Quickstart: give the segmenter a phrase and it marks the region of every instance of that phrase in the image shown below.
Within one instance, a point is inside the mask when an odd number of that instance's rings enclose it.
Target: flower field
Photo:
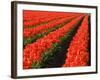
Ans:
[[[56,12],[42,11],[38,11],[24,10],[23,13],[23,69],[42,68],[61,67],[69,67],[86,66],[90,66],[90,28],[90,21],[89,19],[90,15],[85,13],[81,13],[65,12]]]

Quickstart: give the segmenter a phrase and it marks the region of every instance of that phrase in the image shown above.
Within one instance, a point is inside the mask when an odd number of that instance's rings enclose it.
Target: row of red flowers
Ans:
[[[75,16],[67,17],[53,21],[46,24],[42,25],[32,28],[24,28],[23,35],[24,38],[28,38],[33,36],[37,34],[45,31],[56,26],[65,22],[77,16],[80,16],[78,15],[73,15]]]
[[[84,18],[82,23],[74,37],[73,40],[72,40],[70,45],[67,51],[68,51],[66,55],[66,57],[65,64],[62,66],[66,67],[81,66],[87,66],[88,65],[89,57],[88,45],[89,41],[89,28],[88,23],[89,25],[88,20],[89,16],[87,16],[89,15],[85,16],[85,18]]]
[[[57,42],[59,42],[60,38],[64,36],[70,29],[74,27],[74,25],[75,25],[85,16],[83,15],[82,15],[78,17],[72,20],[72,21],[65,25],[61,28],[60,28],[57,30],[53,32],[52,32],[46,36],[40,39],[39,39],[35,42],[26,46],[24,49],[24,53],[23,60],[24,58],[23,63],[23,67],[24,69],[28,69],[31,68],[32,63],[35,62],[39,62],[41,60],[41,56],[43,52],[44,52],[48,49],[52,47],[52,43],[53,44]]]

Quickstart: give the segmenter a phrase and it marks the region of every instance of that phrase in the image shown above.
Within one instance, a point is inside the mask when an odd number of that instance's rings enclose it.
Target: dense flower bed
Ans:
[[[90,64],[90,58],[89,56],[91,55],[90,50],[90,27],[90,18],[89,20],[90,15],[86,13],[82,13],[66,12],[59,12],[47,11],[23,10],[23,69],[43,68],[60,67],[72,67],[85,66],[89,66]]]
[[[72,40],[70,45],[68,49],[67,50],[68,52],[66,54],[66,58],[65,62],[63,66],[66,67],[82,66],[87,66],[88,65],[89,57],[89,53],[88,49],[89,45],[88,47],[89,41],[89,28],[88,24],[89,24],[88,20],[89,16],[85,16],[84,20],[83,21],[76,34],[73,38],[73,40]]]
[[[24,49],[24,54],[23,58],[24,58],[23,64],[23,68],[26,69],[32,68],[31,67],[32,63],[35,62],[39,62],[41,60],[41,56],[43,52],[44,52],[48,49],[52,47],[52,44],[57,43],[59,43],[60,38],[64,36],[68,31],[76,25],[77,25],[80,20],[85,16],[83,15],[82,15],[78,17],[72,20],[72,21],[65,25],[61,28],[53,32],[52,32],[40,39],[39,39],[35,42],[26,46]]]

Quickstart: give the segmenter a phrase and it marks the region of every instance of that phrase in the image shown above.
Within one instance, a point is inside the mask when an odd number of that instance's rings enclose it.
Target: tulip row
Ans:
[[[24,55],[23,59],[24,57],[23,63],[23,67],[24,69],[28,69],[31,68],[33,62],[35,62],[36,63],[41,61],[41,55],[47,50],[51,48],[54,43],[59,43],[60,42],[60,38],[64,37],[65,34],[69,32],[68,31],[76,25],[77,25],[80,20],[85,16],[83,15],[82,15],[78,17],[72,20],[72,21],[65,25],[61,28],[60,28],[57,30],[48,34],[49,35],[42,37],[44,38],[39,39],[35,42],[26,46],[25,46],[24,51]]]
[[[35,35],[45,31],[58,25],[65,22],[69,19],[76,17],[75,14],[74,16],[68,17],[67,17],[53,21],[43,25],[38,26],[34,28],[24,28],[23,35],[24,39],[25,38],[33,37]],[[78,15],[77,14],[77,16],[78,16]]]
[[[82,23],[80,27],[74,37],[67,51],[68,51],[66,55],[66,59],[64,65],[62,66],[67,67],[82,66],[87,66],[88,65],[89,57],[89,49],[88,51],[89,45],[88,47],[89,41],[89,25],[88,27],[89,23],[88,20],[89,16],[88,15],[84,17],[86,18],[84,18]]]

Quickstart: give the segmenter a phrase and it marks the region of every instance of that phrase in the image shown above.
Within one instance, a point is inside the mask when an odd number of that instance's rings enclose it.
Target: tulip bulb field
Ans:
[[[88,66],[92,65],[90,63],[90,25],[90,14],[86,13],[72,12],[59,12],[47,11],[23,10],[23,69],[27,69],[42,68],[48,68],[67,67],[75,67]]]

